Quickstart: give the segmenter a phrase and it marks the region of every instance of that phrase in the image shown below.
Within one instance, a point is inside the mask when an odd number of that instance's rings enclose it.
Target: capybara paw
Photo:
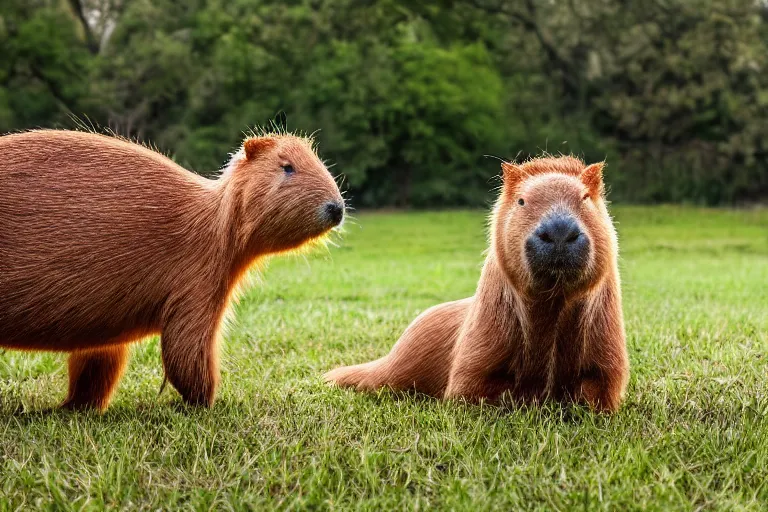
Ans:
[[[86,400],[74,398],[67,398],[59,407],[62,409],[72,411],[84,411],[91,410],[99,412],[104,412],[109,405],[103,401],[91,400]]]
[[[510,390],[513,382],[510,378],[503,378],[483,379],[479,378],[471,380],[467,379],[451,382],[446,389],[444,395],[444,399],[460,400],[469,403],[477,404],[481,402],[492,403],[499,403],[503,394]]]
[[[618,411],[622,397],[612,395],[609,390],[605,389],[605,383],[591,379],[587,379],[582,381],[578,395],[579,400],[587,403],[590,408],[599,412],[612,413]]]
[[[346,387],[352,386],[356,384],[350,381],[349,376],[348,367],[340,367],[327,372],[323,376],[323,380],[328,384],[333,386]]]
[[[210,408],[213,406],[215,398],[211,396],[204,393],[191,393],[193,394],[182,395],[184,403],[190,406],[199,407]]]
[[[215,400],[218,381],[217,377],[207,377],[200,376],[179,378],[178,372],[166,370],[166,375],[168,380],[171,384],[181,396],[184,403],[189,406],[202,407],[209,408],[213,406]]]
[[[353,387],[360,390],[368,388],[364,384],[364,380],[366,376],[362,370],[354,366],[348,366],[344,367],[339,367],[324,374],[323,378],[328,384],[340,387]]]

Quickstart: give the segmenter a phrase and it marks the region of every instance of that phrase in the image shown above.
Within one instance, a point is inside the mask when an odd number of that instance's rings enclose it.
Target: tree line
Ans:
[[[762,0],[562,0],[164,0],[5,0],[0,8],[0,133],[37,127],[71,128],[82,122],[151,143],[183,165],[201,173],[215,173],[249,127],[280,117],[289,129],[316,133],[322,156],[336,164],[333,170],[344,175],[355,206],[468,206],[487,203],[499,165],[493,157],[519,160],[543,152],[574,153],[590,161],[607,159],[606,176],[613,200],[633,202],[751,203],[768,200],[768,3]]]

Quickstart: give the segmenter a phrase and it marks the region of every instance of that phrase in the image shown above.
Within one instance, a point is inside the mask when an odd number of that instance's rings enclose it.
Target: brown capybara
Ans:
[[[601,163],[586,166],[574,157],[533,159],[521,165],[502,163],[504,187],[494,209],[491,227],[491,245],[474,297],[429,308],[410,325],[386,357],[364,364],[336,369],[326,374],[325,379],[338,385],[365,390],[387,387],[399,390],[413,389],[436,397],[495,400],[505,393],[523,404],[547,399],[584,401],[596,410],[617,411],[626,387],[629,369],[623,322],[617,258],[617,237],[605,205]]]
[[[223,318],[238,284],[249,267],[267,255],[290,251],[321,237],[343,220],[344,204],[336,183],[313,149],[312,140],[288,134],[264,134],[246,139],[218,179],[210,180],[189,172],[157,152],[122,139],[90,133],[66,131],[33,131],[0,137],[0,346],[13,349],[69,352],[69,394],[63,406],[105,409],[127,363],[129,342],[160,333],[163,365],[167,378],[189,404],[212,405],[219,377],[218,345]]]

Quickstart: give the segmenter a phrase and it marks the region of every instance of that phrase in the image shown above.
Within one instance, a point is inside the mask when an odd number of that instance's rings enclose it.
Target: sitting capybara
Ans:
[[[374,362],[335,369],[324,376],[330,382],[367,391],[385,386],[398,390],[413,389],[436,397],[497,400],[506,391],[518,402],[538,402],[545,399],[584,401],[597,410],[614,411],[619,407],[627,384],[629,368],[625,342],[617,261],[617,237],[605,205],[601,163],[586,166],[574,157],[538,158],[522,164],[502,163],[504,185],[492,216],[491,245],[474,297],[439,305],[425,311],[410,325],[388,355]]]
[[[69,394],[63,406],[105,409],[127,363],[129,343],[153,334],[161,334],[162,359],[166,377],[188,403],[211,406],[219,379],[218,346],[223,317],[243,275],[251,265],[268,255],[293,250],[324,235],[343,220],[344,204],[335,181],[315,153],[311,140],[288,134],[265,134],[247,139],[216,181],[191,173],[157,152],[125,140],[91,133],[63,131],[33,131],[0,137],[0,346],[14,349],[69,352]]]

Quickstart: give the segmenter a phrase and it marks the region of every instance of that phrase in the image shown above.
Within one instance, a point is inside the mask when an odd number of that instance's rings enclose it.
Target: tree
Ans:
[[[317,133],[322,155],[339,164],[333,170],[344,174],[357,206],[482,205],[490,198],[488,179],[498,172],[498,164],[482,155],[521,159],[544,151],[574,153],[592,161],[607,158],[612,199],[636,201],[691,201],[716,205],[768,198],[768,142],[764,134],[768,113],[768,18],[765,3],[751,0],[599,0],[591,2],[536,0],[289,0],[5,0],[0,11],[0,126],[2,132],[35,127],[74,127],[73,114],[88,123],[152,143],[184,165],[203,173],[215,173],[249,128],[284,112],[290,129]]]

